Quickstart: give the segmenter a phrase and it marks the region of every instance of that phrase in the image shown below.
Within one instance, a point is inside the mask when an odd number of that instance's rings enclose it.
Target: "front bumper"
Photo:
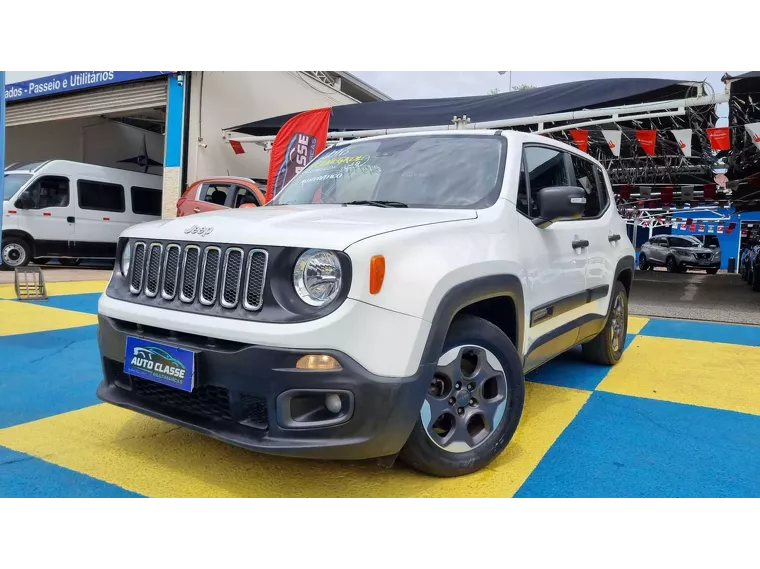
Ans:
[[[217,340],[150,327],[144,327],[100,315],[98,336],[104,374],[96,393],[101,400],[200,432],[226,442],[263,453],[327,459],[363,459],[390,456],[401,450],[416,421],[434,365],[421,366],[415,375],[403,378],[390,378],[373,375],[350,358],[338,351],[277,348]],[[134,336],[196,351],[196,386],[191,394],[125,374],[123,368],[127,336]],[[341,393],[350,401],[339,424],[303,426],[294,427],[284,394],[293,390],[308,393]],[[308,353],[329,354],[338,360],[343,369],[336,371],[311,371],[296,369],[296,360]]]
[[[708,260],[706,264],[695,259],[685,259],[676,257],[681,268],[703,269],[703,270],[710,269],[720,269],[721,264],[721,260]]]

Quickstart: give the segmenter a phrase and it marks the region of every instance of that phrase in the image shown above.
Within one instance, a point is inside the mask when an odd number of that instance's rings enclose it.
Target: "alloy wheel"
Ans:
[[[624,300],[622,295],[618,295],[615,299],[613,306],[611,317],[612,319],[610,330],[611,338],[610,337],[612,348],[616,353],[621,351],[625,341],[626,325],[626,321]]]
[[[454,453],[468,452],[483,444],[496,431],[506,409],[508,391],[505,373],[502,365],[490,350],[477,345],[461,345],[448,350],[441,356],[421,410],[421,419],[428,437],[443,450]]]

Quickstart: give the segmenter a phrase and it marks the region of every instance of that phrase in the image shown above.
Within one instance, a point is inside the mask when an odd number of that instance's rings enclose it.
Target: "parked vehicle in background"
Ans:
[[[190,185],[177,202],[177,217],[181,217],[206,212],[225,209],[236,209],[242,207],[257,207],[265,204],[265,194],[252,179],[236,177],[215,177],[198,180]]]
[[[376,137],[335,144],[306,166],[265,208],[218,211],[130,228],[120,238],[119,257],[109,284],[99,303],[99,341],[104,377],[96,393],[101,400],[205,433],[221,440],[260,452],[327,459],[401,458],[415,469],[438,476],[459,476],[484,468],[507,447],[521,418],[525,393],[524,374],[579,344],[588,361],[610,366],[620,362],[625,346],[629,297],[635,265],[634,250],[618,212],[609,178],[600,163],[572,146],[537,135],[510,131],[462,131]]]
[[[749,282],[752,266],[752,262],[760,247],[757,242],[751,240],[742,250],[739,257],[738,269],[741,279]]]
[[[760,244],[756,244],[750,248],[746,254],[743,266],[744,268],[744,272],[742,276],[754,291],[760,291]]]
[[[666,266],[669,272],[685,272],[691,269],[706,270],[708,274],[716,274],[720,268],[721,262],[721,249],[713,244],[708,247],[704,246],[703,242],[695,237],[686,235],[677,236],[673,235],[662,235],[654,237],[642,245],[639,255],[639,266],[641,270],[651,270],[656,266]]]
[[[96,259],[114,259],[118,236],[132,225],[161,218],[162,180],[160,176],[64,160],[50,160],[31,163],[17,163],[4,171],[2,242],[0,246],[2,261],[1,269],[8,270],[24,266],[33,261],[43,264],[51,258],[59,258],[64,265],[76,265],[81,258]]]

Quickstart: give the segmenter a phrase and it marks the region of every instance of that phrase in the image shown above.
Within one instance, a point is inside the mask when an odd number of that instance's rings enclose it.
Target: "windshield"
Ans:
[[[493,135],[422,135],[356,142],[346,146],[329,148],[290,181],[269,205],[278,205],[373,202],[367,205],[391,204],[397,207],[446,208],[484,208],[494,204],[499,195],[506,151],[506,138]]]
[[[675,247],[702,247],[702,243],[698,239],[691,237],[670,237],[669,242],[670,246]]]
[[[4,187],[3,200],[6,201],[11,199],[16,193],[32,176],[29,174],[4,174]]]

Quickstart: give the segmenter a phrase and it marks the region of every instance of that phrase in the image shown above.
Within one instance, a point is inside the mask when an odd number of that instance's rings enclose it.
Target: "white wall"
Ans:
[[[33,161],[51,159],[65,159],[131,170],[142,171],[138,166],[117,161],[140,156],[142,149],[143,137],[145,137],[148,155],[156,161],[163,162],[164,139],[162,135],[123,124],[92,117],[30,124],[11,127],[6,130],[6,164],[22,161]],[[148,173],[162,174],[162,167],[151,167]]]
[[[207,176],[226,175],[266,178],[270,154],[257,145],[245,144],[245,154],[235,155],[229,145],[222,139],[222,129],[275,116],[317,108],[357,102],[348,96],[328,86],[297,72],[192,72],[191,83],[187,176],[188,183]]]

